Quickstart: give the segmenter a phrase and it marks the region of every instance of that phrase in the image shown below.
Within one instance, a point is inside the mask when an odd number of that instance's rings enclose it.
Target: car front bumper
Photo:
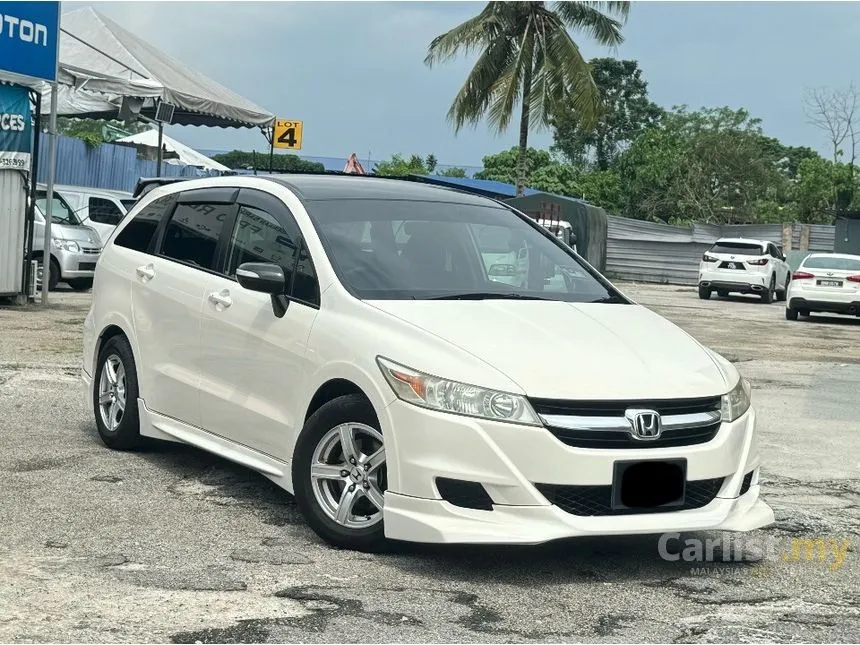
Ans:
[[[60,276],[61,280],[91,278],[94,276],[95,267],[101,251],[97,249],[87,249],[84,251],[76,253],[64,250],[55,250],[51,253],[57,260],[60,266]]]
[[[704,444],[663,448],[613,449],[589,449],[568,447],[545,428],[507,424],[436,412],[396,401],[386,408],[383,422],[388,460],[388,489],[385,495],[385,536],[398,540],[440,543],[486,543],[535,544],[566,537],[593,535],[643,534],[671,531],[712,530],[748,531],[774,522],[772,509],[759,498],[759,458],[755,430],[755,413],[752,409],[733,423],[723,423],[714,439]],[[688,485],[703,480],[723,479],[714,498],[701,508],[660,512],[590,515],[574,514],[550,502],[536,485],[611,487],[615,462],[634,460],[662,460],[686,459]],[[492,501],[492,510],[469,509],[442,499],[435,482],[440,477],[480,483]],[[754,472],[748,490],[739,494],[746,474]]]

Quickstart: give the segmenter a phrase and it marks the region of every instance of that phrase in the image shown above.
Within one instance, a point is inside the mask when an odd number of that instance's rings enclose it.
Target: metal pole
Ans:
[[[56,118],[58,98],[58,86],[55,81],[51,86],[51,108],[49,126],[49,140],[48,173],[44,235],[43,247],[41,301],[41,305],[47,305],[51,270],[51,232],[54,186],[56,171],[57,143],[56,124]]]
[[[161,169],[163,158],[162,148],[163,134],[163,123],[159,121],[158,126],[158,141],[157,162],[156,177],[161,177]]]
[[[31,261],[34,233],[34,219],[36,192],[36,187],[38,180],[38,169],[42,119],[41,118],[41,111],[42,97],[41,93],[35,92],[34,106],[35,104],[33,139],[33,150],[31,164],[29,195],[29,203],[25,217],[25,232],[26,230],[22,292],[27,298],[29,303],[29,291],[31,276]]]
[[[272,174],[273,172],[273,166],[274,134],[274,129],[272,135],[270,142],[269,168],[269,173]]]

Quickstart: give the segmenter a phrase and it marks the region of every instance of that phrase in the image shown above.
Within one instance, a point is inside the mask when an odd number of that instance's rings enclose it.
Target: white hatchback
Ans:
[[[700,263],[698,279],[699,297],[707,300],[715,290],[721,297],[733,293],[760,295],[763,302],[770,304],[775,299],[784,300],[791,277],[790,269],[780,248],[771,242],[741,238],[722,238],[713,244],[709,250],[704,253]]]
[[[806,257],[793,275],[788,294],[785,316],[789,320],[797,320],[799,314],[806,316],[813,312],[833,313],[860,316],[860,256],[847,254],[821,253],[813,253]]]
[[[759,497],[760,458],[749,386],[733,365],[657,314],[632,302],[563,243],[524,214],[489,199],[447,189],[369,177],[288,175],[194,180],[159,188],[142,198],[109,241],[97,266],[92,307],[85,321],[83,375],[99,434],[109,447],[129,450],[145,436],[192,444],[256,470],[292,494],[313,530],[330,543],[360,549],[377,548],[386,537],[410,541],[532,544],[569,536],[717,529],[747,531],[773,522],[773,512]],[[518,281],[503,284],[489,274],[500,252],[522,252],[529,259]]]

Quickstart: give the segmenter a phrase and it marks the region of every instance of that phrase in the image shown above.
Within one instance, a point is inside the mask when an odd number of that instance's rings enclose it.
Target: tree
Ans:
[[[786,197],[787,179],[781,173],[773,150],[761,132],[760,120],[753,118],[745,109],[711,108],[691,112],[681,105],[666,114],[659,127],[648,128],[619,159],[619,173],[626,192],[626,211],[629,216],[661,221],[690,220],[719,223],[738,223],[758,220],[756,205],[766,200],[777,201]]]
[[[228,153],[219,154],[212,157],[213,160],[225,165],[232,169],[246,169],[255,167],[260,170],[269,170],[269,154],[234,150]],[[295,155],[289,154],[273,154],[272,159],[272,170],[283,172],[325,172],[325,167],[321,163],[305,161]]]
[[[526,150],[524,185],[531,188],[557,194],[576,197],[580,195],[576,181],[576,170],[570,165],[555,161],[548,151],[529,148]],[[488,179],[513,184],[518,174],[519,149],[515,147],[508,150],[483,158],[483,170],[473,175],[477,179]]]
[[[847,89],[818,88],[807,90],[804,99],[804,110],[810,123],[825,132],[831,145],[834,163],[838,163],[845,152],[842,145],[846,143],[850,146],[849,164],[853,165],[856,159],[856,147],[860,123],[860,95],[852,82]]]
[[[560,110],[553,120],[554,132],[554,150],[558,151],[570,162],[578,166],[594,164],[598,170],[605,171],[614,163],[621,151],[629,145],[645,128],[655,125],[663,113],[661,108],[649,100],[647,93],[647,85],[636,60],[619,60],[612,58],[597,58],[590,61],[592,76],[602,99],[603,107],[594,128],[584,128],[576,110],[566,107]]]
[[[458,167],[450,167],[443,170],[438,174],[441,176],[459,178],[466,178],[466,173],[465,169]]]
[[[395,177],[411,175],[413,174],[424,175],[428,174],[428,169],[423,159],[419,155],[413,154],[408,160],[399,154],[394,154],[390,160],[386,161],[378,162],[374,168],[373,174],[383,176]]]
[[[434,173],[438,164],[437,158],[431,152],[426,158],[424,164],[426,168],[428,173]]]
[[[491,126],[500,133],[506,130],[518,101],[520,105],[518,160],[516,179],[517,194],[521,196],[525,184],[529,128],[534,124],[549,127],[553,113],[564,103],[575,112],[586,130],[594,125],[600,109],[599,95],[588,65],[567,29],[586,30],[600,45],[617,46],[622,42],[621,25],[628,15],[630,4],[625,2],[555,2],[551,11],[545,2],[494,2],[488,3],[481,13],[431,41],[425,63],[429,65],[449,61],[459,54],[480,51],[479,57],[447,113],[457,132],[466,124],[476,125],[487,115]]]
[[[87,119],[72,117],[57,117],[57,132],[61,135],[80,139],[86,143],[88,147],[96,147],[106,142],[112,141],[122,137],[146,131],[151,127],[141,122],[126,123],[116,120]],[[115,136],[110,136],[111,132]]]

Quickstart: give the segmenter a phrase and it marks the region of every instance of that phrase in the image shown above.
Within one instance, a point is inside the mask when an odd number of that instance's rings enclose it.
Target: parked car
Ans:
[[[349,548],[377,549],[385,538],[424,542],[539,543],[567,536],[709,530],[748,531],[774,522],[772,510],[759,496],[760,457],[748,384],[732,364],[654,312],[634,303],[546,229],[504,204],[462,192],[405,181],[356,176],[284,175],[201,179],[155,188],[141,199],[108,242],[96,272],[92,306],[85,319],[82,376],[100,437],[112,449],[133,449],[144,436],[188,443],[256,470],[292,494],[311,527],[326,541]],[[525,285],[497,283],[489,277],[482,251],[495,251],[504,237],[526,246],[531,270]]]
[[[791,272],[780,247],[768,241],[739,238],[722,238],[713,244],[704,254],[700,263],[698,279],[699,295],[700,299],[709,299],[714,291],[724,297],[731,293],[756,294],[760,296],[762,301],[769,304],[775,299],[784,300],[791,277]]]
[[[76,290],[86,290],[92,287],[94,272],[102,247],[98,233],[93,228],[84,225],[61,194],[55,192],[53,196],[52,213],[49,289],[55,289],[59,282],[64,282]],[[44,255],[45,215],[47,208],[47,190],[37,184],[34,217],[32,259],[39,261],[36,279],[37,285],[41,285]]]
[[[107,241],[107,239],[128,211],[136,202],[131,193],[120,191],[75,186],[57,185],[54,189],[63,196],[73,209],[82,223],[93,228],[98,232],[102,245]]]
[[[797,320],[799,315],[807,316],[814,312],[824,312],[860,316],[860,256],[848,254],[822,253],[812,253],[804,259],[794,274],[789,287],[785,315],[787,320]]]

